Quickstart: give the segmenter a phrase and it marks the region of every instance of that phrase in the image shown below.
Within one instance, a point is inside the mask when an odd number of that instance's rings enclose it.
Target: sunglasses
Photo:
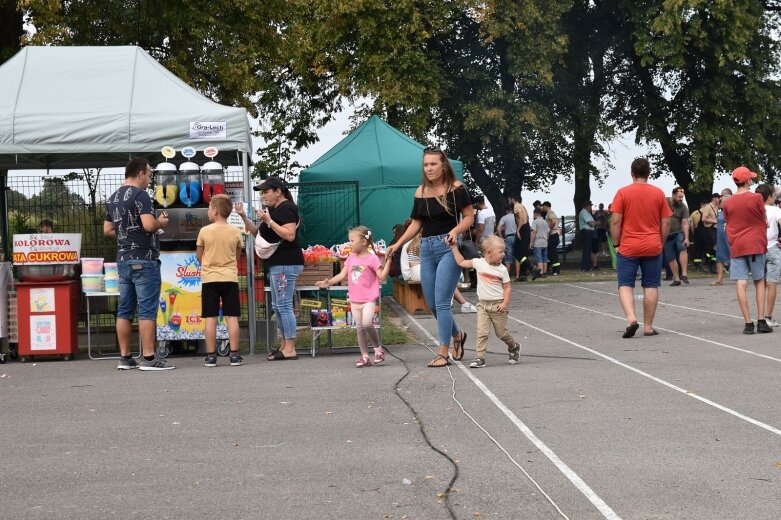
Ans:
[[[674,193],[685,193],[685,189],[681,188],[679,188],[674,190]]]
[[[440,146],[428,146],[424,148],[423,152],[424,154],[429,153],[441,153],[443,152]]]

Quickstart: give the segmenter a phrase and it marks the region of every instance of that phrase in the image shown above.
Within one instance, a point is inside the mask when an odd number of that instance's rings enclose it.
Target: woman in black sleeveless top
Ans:
[[[421,283],[425,299],[436,319],[440,346],[438,355],[429,363],[428,367],[441,367],[449,364],[448,354],[451,337],[453,341],[453,359],[459,360],[463,358],[466,333],[459,330],[454,321],[450,305],[462,270],[456,263],[450,246],[457,242],[459,235],[471,227],[474,217],[474,212],[469,194],[463,184],[456,180],[455,173],[444,152],[437,147],[424,149],[422,183],[416,191],[411,216],[412,221],[401,238],[389,248],[387,254],[391,255],[419,232],[422,236],[420,248]]]

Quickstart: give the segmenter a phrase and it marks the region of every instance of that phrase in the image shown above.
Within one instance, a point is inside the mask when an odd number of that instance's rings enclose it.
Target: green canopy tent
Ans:
[[[333,229],[333,215],[324,216],[323,211],[334,211],[322,208],[318,201],[324,189],[322,184],[315,190],[306,189],[306,183],[331,183],[339,181],[357,181],[359,185],[360,224],[369,226],[376,240],[381,238],[390,243],[393,225],[406,221],[410,214],[415,190],[421,184],[422,170],[422,153],[424,146],[388,124],[377,116],[372,116],[353,132],[328,151],[300,174],[301,185],[297,201],[305,224],[302,233],[302,243],[330,245],[347,241],[347,227],[355,220],[354,215],[344,215],[344,227]],[[459,180],[463,179],[463,165],[460,161],[450,160]]]

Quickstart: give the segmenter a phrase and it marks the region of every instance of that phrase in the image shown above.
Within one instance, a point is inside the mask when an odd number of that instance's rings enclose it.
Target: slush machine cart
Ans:
[[[161,276],[162,280],[158,311],[156,335],[158,341],[157,356],[165,359],[177,346],[189,351],[205,352],[204,330],[205,322],[201,317],[201,268],[196,258],[196,241],[200,229],[208,223],[208,204],[203,202],[202,181],[198,164],[188,161],[181,164],[175,177],[171,176],[169,163],[162,163],[155,168],[157,172],[155,194],[159,193],[159,183],[166,182],[177,185],[178,196],[155,197],[156,215],[166,210],[169,218],[169,225],[157,235],[160,242]],[[221,316],[217,326],[217,353],[225,357],[229,352],[227,326]],[[164,206],[161,201],[167,201],[175,198],[175,203]]]

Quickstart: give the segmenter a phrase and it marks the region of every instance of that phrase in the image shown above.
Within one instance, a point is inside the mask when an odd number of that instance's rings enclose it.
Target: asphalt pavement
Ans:
[[[509,328],[522,345],[521,364],[508,365],[506,347],[492,335],[485,369],[466,368],[474,353],[476,315],[456,313],[456,321],[469,335],[465,359],[446,368],[426,368],[435,348],[436,322],[429,316],[406,316],[406,324],[421,342],[393,348],[384,365],[354,369],[355,354],[300,355],[297,361],[267,362],[264,355],[245,356],[245,365],[231,368],[223,357],[216,368],[204,368],[202,356],[173,356],[177,369],[165,372],[116,371],[116,361],[78,358],[69,362],[48,360],[0,365],[0,518],[61,518],[476,519],[777,519],[781,508],[781,379],[781,329],[772,334],[745,336],[732,284],[711,288],[708,279],[693,280],[690,286],[662,287],[656,321],[659,336],[621,339],[625,325],[614,281],[566,283],[566,275],[556,283],[515,283]],[[476,304],[476,294],[468,291],[466,298]]]

